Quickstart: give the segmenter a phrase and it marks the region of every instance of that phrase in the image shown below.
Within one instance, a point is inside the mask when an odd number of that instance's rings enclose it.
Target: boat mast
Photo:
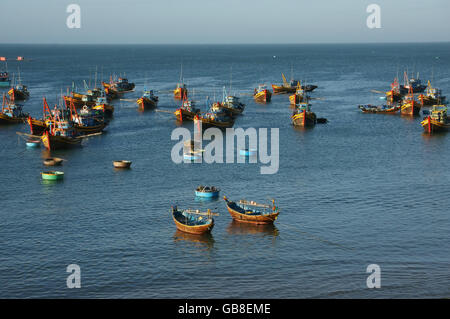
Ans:
[[[229,92],[231,96],[232,94],[232,65],[230,68],[230,90]]]

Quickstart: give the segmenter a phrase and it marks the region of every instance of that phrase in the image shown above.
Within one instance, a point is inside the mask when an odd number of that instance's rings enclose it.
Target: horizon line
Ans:
[[[176,45],[337,45],[372,44],[431,44],[450,43],[450,40],[440,41],[411,41],[395,42],[391,41],[385,42],[319,42],[285,43],[88,43],[84,42],[68,43],[48,42],[50,43],[24,42],[18,42],[0,43],[0,45],[91,45],[95,46],[104,45],[171,45],[169,46]]]

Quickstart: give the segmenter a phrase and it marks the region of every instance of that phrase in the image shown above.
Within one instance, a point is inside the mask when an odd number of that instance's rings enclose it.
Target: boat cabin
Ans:
[[[444,105],[436,105],[432,107],[432,108],[430,116],[433,120],[443,123],[447,123],[448,119],[447,114],[447,107]]]

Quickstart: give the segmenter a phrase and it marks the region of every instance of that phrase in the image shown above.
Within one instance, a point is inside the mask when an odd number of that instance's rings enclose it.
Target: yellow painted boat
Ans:
[[[257,89],[254,90],[254,94],[253,95],[254,99],[256,102],[265,103],[272,101],[271,100],[272,93],[267,89],[265,85],[259,85]]]
[[[424,129],[427,133],[439,132],[450,131],[450,120],[447,114],[447,106],[443,105],[434,105],[431,111],[431,114],[422,121],[421,124]]]

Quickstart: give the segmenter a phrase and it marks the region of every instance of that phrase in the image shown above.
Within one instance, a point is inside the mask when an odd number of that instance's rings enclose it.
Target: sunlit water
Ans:
[[[247,105],[244,114],[235,122],[235,127],[280,128],[280,165],[277,175],[260,175],[261,164],[173,164],[170,154],[173,144],[169,136],[176,125],[174,115],[163,112],[139,113],[134,101],[114,101],[115,115],[104,135],[85,140],[81,149],[52,153],[67,160],[61,168],[65,173],[64,182],[47,184],[41,180],[42,158],[48,155],[43,149],[28,149],[15,131],[28,132],[27,125],[0,127],[0,297],[253,298],[448,297],[450,292],[449,209],[450,135],[430,136],[423,134],[419,118],[362,114],[356,105],[381,102],[372,90],[384,90],[398,73],[401,80],[403,70],[420,71],[421,79],[434,78],[434,84],[450,95],[450,44],[405,45],[207,46],[22,46],[0,45],[2,55],[9,57],[23,56],[33,60],[19,64],[22,81],[29,86],[31,98],[23,108],[34,116],[41,116],[43,95],[52,103],[75,82],[81,90],[83,78],[93,86],[97,66],[97,81],[108,80],[111,73],[123,73],[136,84],[136,92],[125,95],[126,99],[136,99],[145,86],[160,91],[160,110],[174,110],[178,103],[167,93],[179,79],[181,62],[185,81],[204,110],[206,96],[220,100],[223,86],[229,86],[231,73],[233,90]],[[291,109],[286,95],[274,96],[271,104],[256,105],[249,94],[260,83],[281,83],[281,71],[290,79],[292,66],[295,77],[319,85],[312,96],[323,98],[312,102],[317,116],[327,118],[330,122],[305,131],[294,129],[290,122]],[[202,203],[194,199],[194,188],[200,184],[216,184],[230,199],[275,200],[282,211],[274,227],[252,227],[233,223],[222,200]],[[169,213],[172,204],[201,209],[212,208],[220,213],[211,236],[197,237],[177,232]],[[381,266],[381,289],[368,289],[366,268],[370,263]],[[66,267],[74,263],[81,266],[81,289],[68,289]],[[130,171],[113,170],[112,160],[128,159],[134,162]],[[9,72],[16,72],[18,63],[9,62]]]

